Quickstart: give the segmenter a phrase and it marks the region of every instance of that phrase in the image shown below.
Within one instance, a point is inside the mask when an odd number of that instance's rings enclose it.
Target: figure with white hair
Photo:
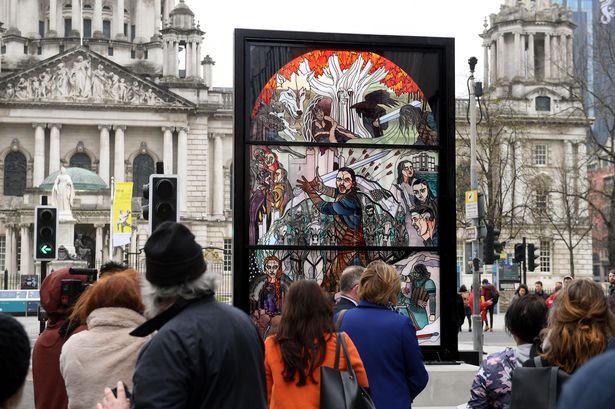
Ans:
[[[72,209],[75,193],[75,188],[71,176],[66,171],[66,167],[61,167],[60,173],[56,177],[52,191],[51,200],[53,205],[57,206],[59,214],[66,214],[72,216],[71,207]]]
[[[141,350],[135,367],[132,396],[128,402],[122,382],[118,384],[117,399],[109,388],[105,388],[105,397],[99,408],[222,408],[245,408],[266,409],[267,403],[264,364],[264,347],[256,328],[245,313],[236,308],[216,301],[215,296],[217,275],[207,271],[202,249],[188,228],[176,222],[165,222],[158,227],[145,244],[146,270],[142,291],[146,317],[151,318],[130,334],[142,337],[157,332]]]

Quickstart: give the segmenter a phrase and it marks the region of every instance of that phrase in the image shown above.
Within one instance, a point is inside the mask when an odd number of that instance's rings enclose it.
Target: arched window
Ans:
[[[5,157],[4,170],[4,195],[11,196],[23,196],[26,188],[27,172],[27,162],[25,156],[19,152],[11,152]]]
[[[133,162],[133,198],[141,198],[143,185],[149,183],[149,176],[154,173],[155,169],[154,161],[149,155],[145,154],[140,154],[136,156]]]
[[[69,165],[71,167],[76,167],[85,169],[90,170],[92,170],[92,166],[90,157],[85,153],[81,152],[77,153],[76,153],[70,158]]]

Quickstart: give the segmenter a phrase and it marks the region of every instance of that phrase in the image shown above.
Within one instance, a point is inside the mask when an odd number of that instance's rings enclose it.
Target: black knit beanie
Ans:
[[[160,287],[168,287],[181,284],[192,280],[200,276],[206,269],[206,264],[203,257],[202,247],[196,242],[194,236],[186,226],[175,222],[164,222],[154,231],[145,244],[144,249],[146,256],[146,279],[151,283]]]
[[[0,407],[21,388],[27,375],[30,362],[30,344],[29,339],[22,325],[15,319],[8,315],[0,313],[0,401]]]

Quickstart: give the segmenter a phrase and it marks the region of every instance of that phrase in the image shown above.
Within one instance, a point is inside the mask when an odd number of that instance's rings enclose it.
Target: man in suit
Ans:
[[[365,269],[363,266],[349,266],[343,270],[340,281],[340,290],[339,297],[333,309],[333,319],[336,323],[339,314],[342,310],[346,310],[354,308],[357,306],[359,300],[358,293],[358,288],[361,275]]]

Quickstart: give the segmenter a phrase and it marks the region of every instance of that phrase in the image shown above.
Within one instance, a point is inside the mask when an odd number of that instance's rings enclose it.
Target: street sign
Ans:
[[[478,204],[478,190],[471,190],[465,192],[465,205],[466,219],[476,219],[479,217]]]
[[[465,232],[465,240],[468,241],[472,241],[477,240],[478,234],[478,232],[477,227],[473,226],[469,226],[471,227],[466,227]]]

